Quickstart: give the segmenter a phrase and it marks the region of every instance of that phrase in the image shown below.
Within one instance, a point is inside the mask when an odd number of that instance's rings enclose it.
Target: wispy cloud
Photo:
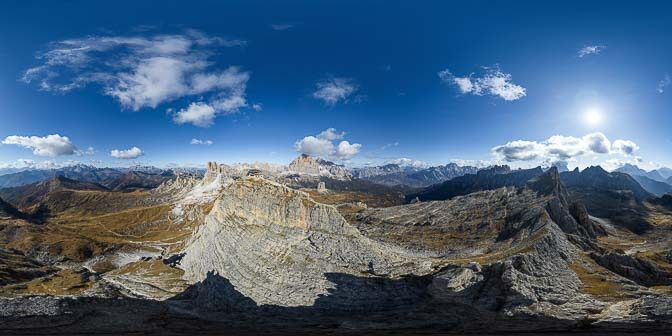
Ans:
[[[190,144],[193,145],[212,145],[214,142],[211,140],[202,140],[194,138],[194,139],[191,140]]]
[[[442,82],[456,86],[462,94],[471,94],[480,96],[485,95],[489,95],[501,98],[507,101],[512,101],[517,100],[526,96],[526,88],[512,82],[512,75],[502,72],[497,65],[493,67],[483,67],[483,73],[479,75],[473,73],[468,76],[457,76],[452,74],[450,70],[445,69],[437,73]]]
[[[670,75],[668,74],[666,74],[663,79],[662,78],[658,84],[657,89],[657,91],[660,93],[664,93],[665,89],[670,85],[671,81]]]
[[[577,53],[578,57],[582,58],[589,55],[595,55],[600,54],[603,50],[607,48],[605,45],[588,45],[579,49]]]
[[[91,156],[95,155],[96,152],[94,148],[90,146],[87,149],[83,150],[75,150],[75,154],[79,156]]]
[[[392,143],[388,143],[380,147],[382,148],[379,149],[384,150],[385,150],[392,147],[396,147],[399,146],[399,142],[394,142]]]
[[[127,160],[131,159],[135,159],[145,154],[140,148],[136,147],[132,147],[132,148],[125,150],[119,150],[115,149],[110,152],[110,156],[114,157],[114,158]]]
[[[58,93],[64,93],[93,84],[101,86],[104,94],[114,98],[124,108],[136,111],[145,108],[155,108],[162,104],[186,97],[204,97],[204,103],[212,107],[215,115],[236,112],[247,105],[245,94],[250,74],[234,66],[221,68],[211,58],[220,48],[244,46],[246,41],[212,37],[195,30],[186,30],[183,34],[165,35],[97,36],[52,42],[46,50],[37,56],[41,64],[25,71],[21,81],[28,83],[37,83],[42,90]]]
[[[17,136],[15,135],[6,137],[2,142],[2,144],[9,145],[15,145],[30,149],[31,149],[34,155],[39,156],[44,156],[53,157],[67,155],[72,155],[76,153],[76,148],[68,137],[57,134],[52,134],[44,137],[36,136]]]
[[[345,161],[349,160],[353,157],[358,154],[362,146],[361,144],[351,143],[346,140],[342,140],[345,136],[345,132],[339,132],[333,128],[329,128],[314,136],[307,136],[295,142],[295,148],[299,153],[315,156]],[[336,144],[337,139],[341,141]]]
[[[295,25],[296,24],[283,23],[279,23],[277,24],[272,24],[271,27],[274,30],[279,31],[283,31],[288,30],[294,27]]]
[[[316,90],[313,94],[314,98],[324,101],[328,105],[334,105],[339,102],[343,102],[347,103],[349,98],[358,88],[352,79],[346,78],[328,78],[320,80],[316,84]]]

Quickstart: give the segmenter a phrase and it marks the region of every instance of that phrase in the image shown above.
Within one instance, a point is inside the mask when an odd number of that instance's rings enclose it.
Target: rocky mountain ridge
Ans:
[[[74,180],[85,182],[97,183],[111,189],[122,189],[125,185],[134,186],[143,186],[147,188],[154,188],[166,180],[173,177],[183,170],[164,169],[148,166],[136,166],[125,168],[99,168],[81,164],[55,169],[46,169],[26,170],[10,174],[0,175],[0,188],[7,188],[20,186],[39,182],[51,179],[57,176],[62,176]],[[198,174],[198,171],[190,171],[190,173]]]
[[[665,182],[666,178],[661,173],[659,170],[655,170],[647,171],[638,167],[638,166],[627,163],[626,164],[614,170],[615,172],[619,172],[628,174],[634,177],[637,176],[643,176],[655,181],[661,182]],[[664,172],[666,170],[661,170]]]
[[[490,168],[481,170],[474,174],[468,174],[454,178],[440,184],[433,185],[419,192],[407,196],[407,200],[412,200],[417,199],[421,201],[434,200],[443,200],[450,199],[456,196],[464,195],[483,190],[490,190],[508,186],[523,186],[531,179],[544,173],[541,167],[526,169],[512,170],[509,166],[494,166]]]
[[[352,174],[345,166],[339,165],[329,161],[324,160],[318,157],[314,157],[304,154],[302,154],[291,162],[287,167],[288,173],[296,173],[327,177],[335,179],[344,180],[352,179]]]

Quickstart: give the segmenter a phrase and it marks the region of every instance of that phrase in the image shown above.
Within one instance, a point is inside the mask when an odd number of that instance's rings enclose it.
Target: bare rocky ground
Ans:
[[[650,229],[635,232],[623,224],[624,218],[599,218],[574,199],[589,198],[564,188],[555,169],[523,186],[481,191],[447,200],[381,207],[366,206],[370,204],[396,205],[393,194],[368,194],[363,192],[298,190],[285,186],[286,176],[245,177],[233,168],[211,164],[203,180],[183,176],[152,191],[128,193],[77,189],[76,185],[47,195],[40,204],[26,204],[57,209],[45,224],[36,224],[13,218],[0,221],[0,329],[3,334],[263,334],[400,334],[605,333],[667,333],[672,327],[672,254],[671,249],[672,209],[655,203],[619,204],[618,214],[637,212]]]

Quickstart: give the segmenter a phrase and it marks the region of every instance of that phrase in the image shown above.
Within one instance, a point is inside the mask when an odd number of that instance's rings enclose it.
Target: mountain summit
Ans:
[[[353,178],[352,174],[345,166],[336,164],[332,162],[305,154],[302,154],[291,162],[288,167],[288,171],[291,173],[296,173],[320,176],[340,180],[349,180]]]

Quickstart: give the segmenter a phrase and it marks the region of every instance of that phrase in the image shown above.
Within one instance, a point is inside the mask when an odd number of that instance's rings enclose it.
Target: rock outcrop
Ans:
[[[345,167],[317,157],[313,157],[305,154],[302,154],[294,160],[288,165],[288,172],[291,173],[306,174],[310,175],[326,177],[339,180],[349,180],[353,178],[352,173]]]
[[[213,270],[233,284],[236,289],[259,304],[270,304],[282,306],[301,306],[312,305],[321,295],[327,295],[334,285],[325,274],[329,273],[362,276],[386,275],[393,278],[408,274],[423,275],[430,271],[431,262],[423,262],[400,254],[393,249],[365,237],[355,228],[346,222],[335,207],[316,203],[306,194],[266,180],[251,177],[237,181],[225,189],[218,198],[212,211],[185,250],[185,255],[180,265],[185,271],[185,276],[192,281],[202,281],[208,273]],[[339,304],[345,304],[367,288],[352,288],[352,296],[343,298]]]

